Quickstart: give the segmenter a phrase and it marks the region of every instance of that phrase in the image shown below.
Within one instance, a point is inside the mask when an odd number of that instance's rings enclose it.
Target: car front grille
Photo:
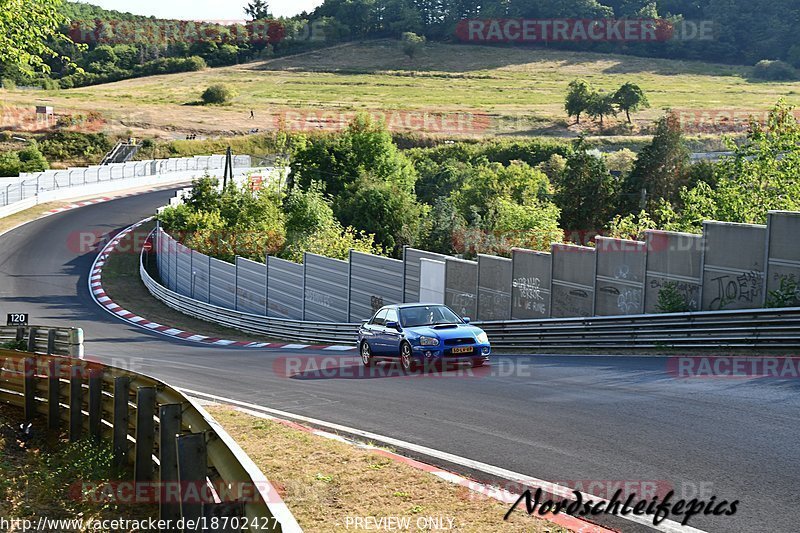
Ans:
[[[446,339],[444,343],[448,346],[471,345],[475,343],[475,340],[472,338],[456,338],[452,339]]]

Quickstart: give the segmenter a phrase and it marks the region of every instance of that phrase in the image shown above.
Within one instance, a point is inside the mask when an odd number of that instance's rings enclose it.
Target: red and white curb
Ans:
[[[267,413],[263,408],[195,391],[183,389],[184,393],[196,399],[202,404],[218,404],[225,405],[245,414],[275,422],[290,428],[340,442],[369,451],[433,475],[443,480],[467,489],[473,492],[509,505],[516,503],[521,495],[499,487],[481,483],[461,475],[399,454],[386,449],[345,437],[336,433],[321,430]],[[541,518],[578,533],[616,533],[615,531],[589,522],[565,513],[545,513]]]
[[[102,286],[102,273],[104,265],[119,243],[126,235],[153,219],[150,217],[128,227],[118,234],[104,247],[95,260],[90,271],[89,282],[89,291],[95,302],[112,315],[131,324],[168,337],[208,345],[243,348],[263,348],[288,350],[311,349],[315,350],[346,351],[356,349],[352,346],[340,345],[314,345],[290,343],[278,343],[243,341],[231,340],[208,336],[153,322],[121,307],[108,296]]]

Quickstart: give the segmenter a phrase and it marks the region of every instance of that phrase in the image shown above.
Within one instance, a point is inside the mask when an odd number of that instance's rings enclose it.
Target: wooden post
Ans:
[[[32,327],[29,330],[29,334],[28,338],[27,349],[28,352],[35,352],[36,332],[36,328]]]
[[[82,377],[82,368],[78,365],[71,366],[70,381],[70,393],[69,402],[70,408],[69,441],[74,442],[80,439],[82,431],[82,406],[83,400]]]
[[[59,430],[60,424],[60,365],[57,360],[50,360],[48,364],[48,429],[55,431]]]
[[[197,522],[203,513],[203,501],[195,499],[206,492],[205,486],[207,474],[207,452],[204,432],[176,436],[179,477],[179,485],[181,489],[181,515],[184,520],[191,520]],[[191,485],[192,489],[186,489]]]
[[[36,416],[36,404],[35,400],[36,390],[36,360],[33,358],[26,358],[24,361],[24,413],[26,421],[30,421]]]
[[[124,465],[127,463],[129,448],[128,437],[129,415],[129,396],[130,378],[123,376],[114,378],[114,400],[113,439],[113,448],[114,464],[118,466]]]
[[[49,329],[48,331],[47,348],[46,352],[49,356],[55,354],[56,329]]]
[[[101,406],[102,394],[102,370],[98,369],[91,369],[89,377],[89,401],[88,405],[89,419],[89,434],[96,439],[101,439],[102,423],[101,424],[102,416]]]
[[[180,519],[181,515],[180,503],[175,498],[180,495],[180,491],[176,490],[178,483],[177,437],[181,430],[183,405],[179,404],[166,404],[159,407],[159,453],[160,469],[159,467],[161,496],[159,500],[159,519],[164,520],[171,520],[175,522]]]
[[[137,411],[136,418],[134,479],[136,483],[153,481],[154,467],[152,457],[154,446],[154,436],[155,426],[154,421],[156,398],[156,389],[152,387],[139,387],[137,391]]]

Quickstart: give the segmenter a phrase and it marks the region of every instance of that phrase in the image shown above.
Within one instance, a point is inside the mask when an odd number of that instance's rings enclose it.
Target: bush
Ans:
[[[13,79],[7,78],[3,78],[1,84],[2,82],[2,88],[6,90],[12,90],[16,89],[16,83]]]
[[[18,152],[18,157],[21,164],[21,172],[41,172],[49,168],[48,162],[40,151],[37,146],[32,145]]]
[[[16,151],[10,151],[8,152],[0,153],[0,176],[5,177],[9,177],[18,176],[21,171],[21,162]]]
[[[657,311],[661,313],[679,313],[692,311],[686,296],[679,290],[677,282],[666,282],[661,288],[658,294],[658,299],[656,307]]]
[[[769,60],[762,60],[757,63],[753,70],[753,76],[758,79],[770,81],[790,81],[798,79],[799,75],[796,69],[786,62],[777,60],[773,61]]]
[[[775,308],[792,307],[800,304],[800,286],[795,278],[788,277],[783,277],[780,281],[780,287],[768,293],[766,307],[768,308]]]
[[[201,97],[204,104],[206,105],[211,104],[215,104],[219,105],[229,103],[234,98],[236,94],[234,90],[228,86],[223,84],[214,84],[207,88],[203,93]]]

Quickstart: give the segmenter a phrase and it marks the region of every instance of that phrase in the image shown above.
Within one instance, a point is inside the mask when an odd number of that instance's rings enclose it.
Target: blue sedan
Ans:
[[[487,334],[479,328],[469,325],[469,318],[462,318],[447,306],[438,304],[405,304],[382,307],[370,320],[364,322],[359,330],[358,344],[362,361],[365,366],[371,366],[378,360],[399,360],[404,370],[411,371],[421,363],[428,365],[439,363],[458,363],[469,362],[475,367],[482,366],[488,359],[491,349]]]

